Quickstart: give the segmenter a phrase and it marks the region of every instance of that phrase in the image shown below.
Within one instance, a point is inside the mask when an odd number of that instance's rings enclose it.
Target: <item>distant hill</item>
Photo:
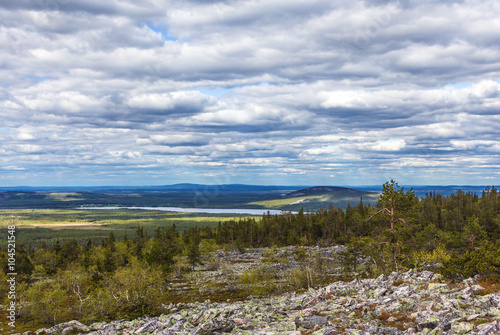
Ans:
[[[149,186],[113,186],[91,187],[0,187],[0,208],[75,208],[81,206],[129,206],[160,207],[165,206],[190,208],[194,207],[205,208],[232,208],[279,209],[288,211],[309,210],[317,210],[330,207],[330,203],[337,207],[355,206],[362,199],[365,204],[375,205],[377,201],[381,190],[381,186],[360,186],[355,188],[332,186],[316,186],[312,187],[296,186],[252,185],[235,184],[213,185],[191,184],[184,184]],[[485,186],[405,186],[405,191],[413,187],[417,196],[423,197],[427,193],[436,193],[446,195],[454,193],[459,189],[480,195]]]
[[[326,186],[316,186],[290,192],[276,198],[250,203],[253,205],[258,205],[267,208],[280,209],[288,211],[296,211],[302,208],[305,210],[318,210],[321,208],[329,208],[330,204],[336,207],[341,207],[345,208],[349,205],[354,206],[363,200],[363,203],[376,205],[380,192],[364,191],[344,187]]]
[[[361,197],[367,194],[378,193],[376,192],[372,192],[362,191],[344,187],[326,186],[314,186],[316,187],[311,187],[291,192],[285,195],[285,197],[295,197],[311,195],[320,195],[327,194],[331,193],[337,195],[346,196]]]

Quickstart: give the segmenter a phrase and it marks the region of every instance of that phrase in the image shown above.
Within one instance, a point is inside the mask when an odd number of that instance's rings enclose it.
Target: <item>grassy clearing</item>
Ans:
[[[247,215],[182,213],[124,209],[116,210],[74,210],[52,209],[13,209],[9,210],[0,210],[0,229],[4,230],[9,225],[16,225],[18,243],[29,243],[36,245],[42,242],[52,243],[57,239],[62,240],[76,238],[80,244],[85,243],[90,238],[95,241],[99,241],[107,237],[111,231],[119,240],[126,235],[130,238],[135,237],[135,230],[140,226],[144,227],[147,234],[151,236],[157,227],[171,227],[174,223],[180,232],[192,226],[208,226],[215,228],[218,222],[236,218],[242,218],[251,217]],[[4,246],[5,242],[1,240],[0,246]]]
[[[58,201],[69,201],[84,200],[84,198],[81,194],[77,193],[48,193],[46,196],[46,198]]]
[[[71,223],[63,224],[65,225],[55,223],[53,224],[48,223],[43,225],[42,228],[46,228],[55,230],[68,229],[73,229],[92,230],[105,229],[102,225],[98,224],[93,224],[82,222],[80,223]],[[33,224],[35,225],[22,225],[19,227],[26,228],[38,228],[41,226],[39,225]]]
[[[341,207],[345,208],[349,205],[354,206],[360,202],[361,198],[356,196],[343,196],[328,194],[322,194],[318,195],[308,195],[295,197],[274,199],[251,202],[247,205],[258,206],[268,209],[280,209],[284,210],[297,211],[302,208],[305,210],[316,210],[319,208],[329,208],[330,204],[332,204],[336,207]],[[375,205],[379,196],[378,194],[367,194],[363,196],[363,201],[365,204],[370,203],[371,205]]]
[[[295,197],[279,199],[273,199],[269,200],[257,201],[249,203],[251,205],[256,205],[261,206],[267,209],[281,208],[284,206],[292,205],[302,203],[306,203],[306,201],[313,201],[311,200],[322,201],[319,199],[326,198],[323,196],[303,196],[301,197]]]

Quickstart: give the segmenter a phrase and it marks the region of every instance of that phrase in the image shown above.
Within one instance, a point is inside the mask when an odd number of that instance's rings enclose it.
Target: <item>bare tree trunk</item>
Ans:
[[[111,293],[116,302],[118,302],[118,297],[114,292],[109,283],[106,277],[101,272],[97,271],[96,272],[96,273],[103,277],[103,278]]]

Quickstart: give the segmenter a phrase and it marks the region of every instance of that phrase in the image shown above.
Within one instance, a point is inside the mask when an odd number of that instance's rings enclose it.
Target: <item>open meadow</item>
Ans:
[[[91,210],[41,209],[0,209],[0,227],[5,230],[8,225],[15,225],[17,230],[16,242],[36,246],[43,242],[51,244],[58,240],[62,242],[75,237],[80,245],[91,239],[98,244],[112,232],[117,239],[122,239],[126,234],[128,238],[133,238],[137,228],[142,227],[150,237],[158,227],[167,228],[175,224],[178,231],[182,233],[185,229],[196,226],[216,228],[220,221],[251,217],[251,215],[226,214],[184,213],[143,210],[130,210],[126,209],[108,210]],[[0,244],[2,248],[6,242],[2,240]]]

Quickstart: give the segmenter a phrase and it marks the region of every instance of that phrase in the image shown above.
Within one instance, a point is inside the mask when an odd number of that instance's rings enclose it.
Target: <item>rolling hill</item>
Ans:
[[[359,203],[361,198],[365,204],[368,203],[375,205],[379,196],[379,192],[366,191],[362,191],[344,187],[320,186],[315,186],[290,192],[279,197],[272,199],[252,202],[251,205],[257,205],[271,209],[280,209],[288,211],[297,211],[302,208],[305,210],[318,210],[321,208],[328,208],[331,204],[335,207],[341,207],[345,208],[350,204],[353,206]]]

